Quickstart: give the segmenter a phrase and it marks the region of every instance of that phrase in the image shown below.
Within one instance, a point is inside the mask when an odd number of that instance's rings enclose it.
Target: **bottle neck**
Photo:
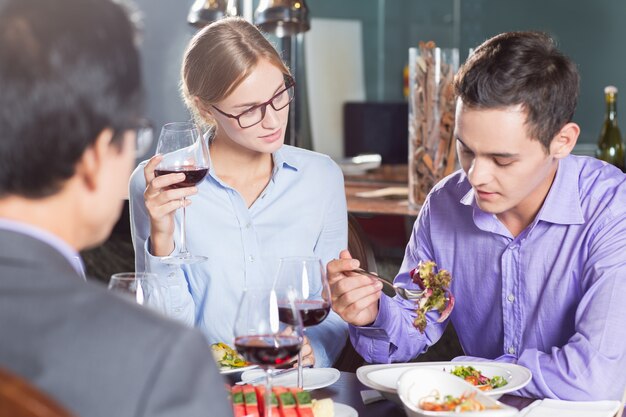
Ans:
[[[615,96],[611,95],[607,95],[606,100],[606,115],[607,119],[611,121],[614,124],[618,123],[617,122],[617,109],[616,100]]]

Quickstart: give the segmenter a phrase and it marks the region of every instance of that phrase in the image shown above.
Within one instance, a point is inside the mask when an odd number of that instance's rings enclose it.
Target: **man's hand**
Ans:
[[[340,253],[340,259],[329,262],[327,266],[327,275],[331,291],[332,305],[333,310],[345,321],[356,326],[364,326],[369,325],[376,319],[378,312],[378,303],[381,296],[382,283],[372,278],[352,272],[355,268],[359,267],[359,260],[351,258],[350,252],[345,250]]]

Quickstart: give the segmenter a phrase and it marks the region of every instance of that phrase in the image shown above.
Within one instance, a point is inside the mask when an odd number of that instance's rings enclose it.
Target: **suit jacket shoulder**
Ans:
[[[83,282],[66,259],[48,245],[26,236],[0,230],[0,332],[4,341],[0,345],[0,365],[28,378],[81,417],[139,416],[171,416],[232,415],[232,409],[227,401],[223,380],[217,370],[204,337],[199,333],[110,294],[100,284]]]

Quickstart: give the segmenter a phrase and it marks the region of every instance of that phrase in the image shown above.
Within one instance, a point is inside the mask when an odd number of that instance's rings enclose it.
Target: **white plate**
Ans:
[[[340,373],[337,369],[331,368],[303,368],[304,386],[304,390],[312,390],[326,387],[336,382],[340,378]],[[297,384],[297,372],[291,372],[286,374],[280,375],[272,379],[272,384],[278,386],[295,387]],[[241,376],[241,381],[246,382],[261,376],[265,373],[262,369],[245,371]]]
[[[370,170],[380,167],[382,159],[380,155],[376,154],[365,154],[349,158],[345,158],[338,161],[338,163],[344,175],[357,175],[362,174]]]
[[[513,364],[494,362],[469,362],[460,361],[456,362],[426,362],[368,365],[360,367],[356,373],[360,382],[369,387],[378,390],[385,397],[394,401],[399,404],[396,387],[400,377],[405,371],[418,367],[424,367],[442,370],[449,373],[455,366],[472,366],[480,371],[486,376],[490,378],[494,376],[501,376],[508,381],[507,385],[490,391],[485,391],[485,394],[495,399],[506,393],[518,390],[528,384],[532,377],[530,370],[519,365]]]
[[[348,405],[343,404],[341,403],[333,402],[334,408],[334,417],[358,417],[358,413],[355,409]]]
[[[220,373],[225,375],[226,374],[232,374],[236,373],[243,372],[254,369],[258,367],[258,365],[248,365],[248,366],[237,368],[225,367],[221,367],[220,369]]]

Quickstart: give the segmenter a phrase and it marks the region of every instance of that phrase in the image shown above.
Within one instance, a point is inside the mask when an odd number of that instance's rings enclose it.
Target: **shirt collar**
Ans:
[[[544,203],[537,216],[537,220],[558,224],[583,224],[585,221],[582,210],[578,183],[579,177],[576,158],[571,155],[559,161],[556,175],[552,185]]]
[[[286,145],[284,145],[272,154],[273,159],[274,163],[274,174],[280,169],[284,167],[288,167],[298,172],[299,161],[296,155],[292,152],[292,148]],[[212,164],[210,152],[209,153],[209,174],[215,178],[216,178],[215,172]]]
[[[578,171],[576,167],[577,163],[573,156],[569,156],[559,161],[555,178],[546,198],[536,218],[536,221],[543,221],[556,224],[582,224],[585,222],[582,210],[578,186]],[[471,206],[476,210],[480,210],[475,200],[474,189],[470,187],[470,190],[461,198],[460,203],[467,206]]]
[[[298,172],[299,161],[297,157],[290,146],[284,145],[276,151],[273,155],[275,170],[280,169],[284,167],[288,167]]]
[[[85,278],[84,267],[82,260],[77,251],[60,238],[53,234],[47,231],[27,223],[1,218],[0,219],[0,230],[5,230],[23,234],[45,243],[52,247],[62,254],[66,259],[74,268],[81,277]]]

